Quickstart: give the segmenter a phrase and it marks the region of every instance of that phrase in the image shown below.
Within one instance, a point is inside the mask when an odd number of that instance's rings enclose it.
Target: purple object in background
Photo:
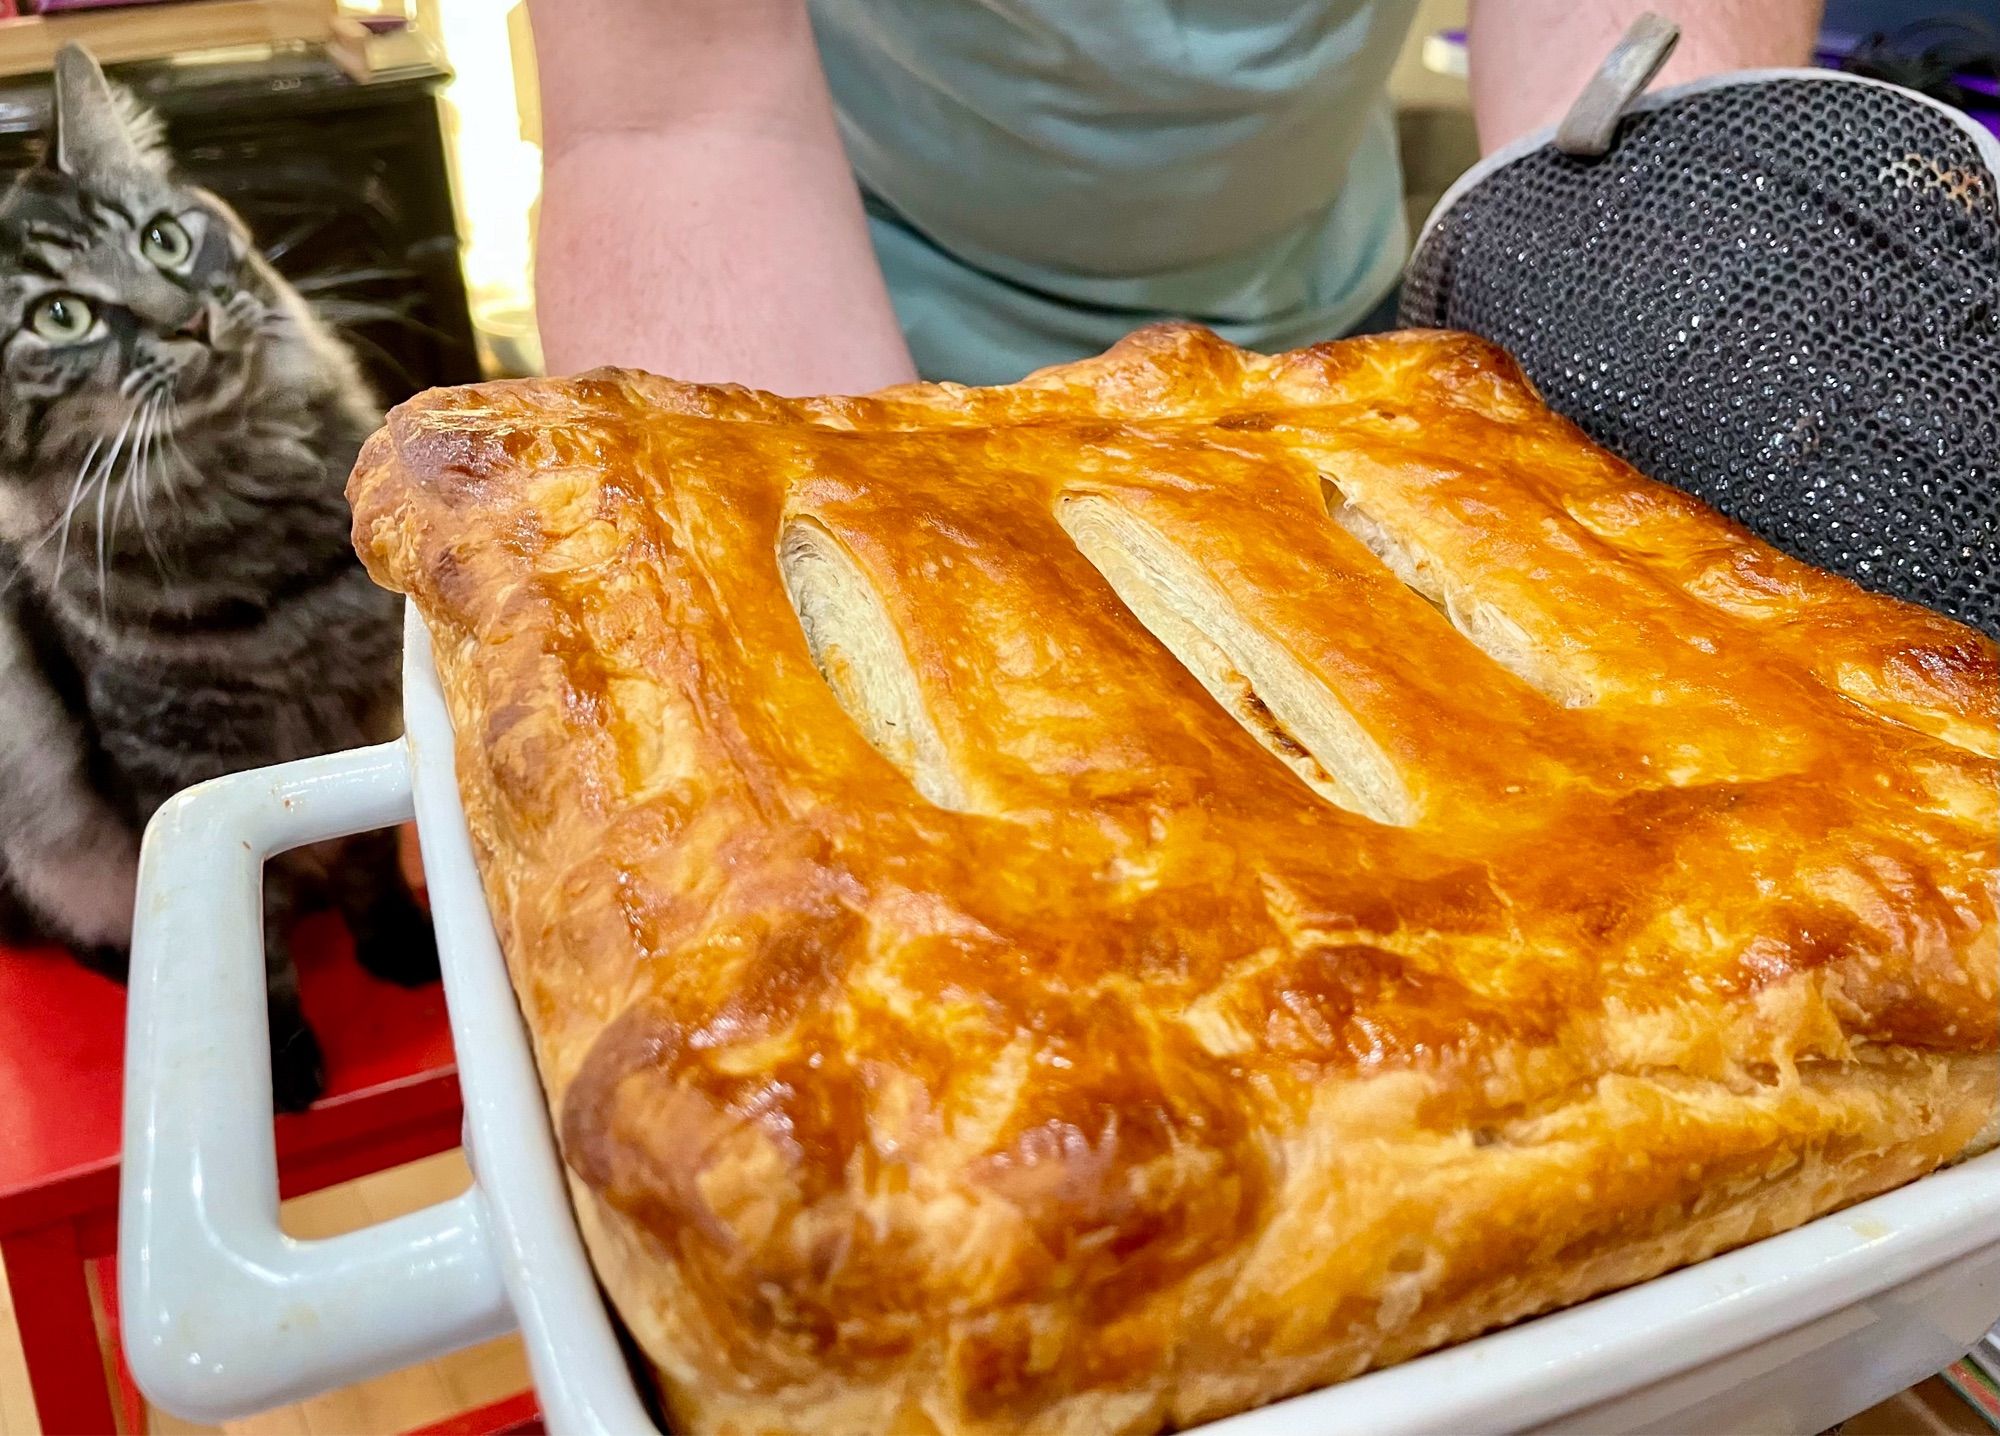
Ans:
[[[1993,98],[1991,105],[1976,104],[1967,107],[1967,114],[2000,138],[2000,81],[1988,77],[1972,75],[1961,75],[1956,79],[1964,90]]]
[[[2000,137],[2000,83],[1989,77],[1969,72],[1960,72],[1951,78],[1964,91],[1993,97],[1993,105],[1967,105],[1964,110],[1973,120]],[[1822,67],[1836,69],[1869,38],[1865,35],[1835,30],[1826,30],[1821,33],[1815,55],[1815,62]]]

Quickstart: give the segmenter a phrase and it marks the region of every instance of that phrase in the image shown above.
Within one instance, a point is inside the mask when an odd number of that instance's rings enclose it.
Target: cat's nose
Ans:
[[[209,331],[209,319],[207,305],[198,305],[181,323],[176,331],[177,337],[188,338],[203,342],[207,342]]]

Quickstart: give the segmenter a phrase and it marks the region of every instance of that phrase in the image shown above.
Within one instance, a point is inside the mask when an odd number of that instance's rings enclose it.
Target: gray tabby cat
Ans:
[[[0,564],[0,926],[14,939],[37,934],[64,942],[87,963],[122,977],[130,937],[137,838],[156,807],[181,788],[224,773],[376,741],[397,732],[398,605],[364,575],[351,550],[343,482],[379,415],[351,357],[255,250],[241,221],[221,202],[176,177],[157,127],[78,47],[57,59],[54,146],[0,201]],[[301,903],[329,899],[343,910],[366,968],[402,984],[436,977],[429,924],[400,877],[393,835],[378,832],[276,859],[266,873],[266,943],[275,1097],[286,1109],[306,1105],[323,1086],[319,1046],[303,1018],[285,936]]]

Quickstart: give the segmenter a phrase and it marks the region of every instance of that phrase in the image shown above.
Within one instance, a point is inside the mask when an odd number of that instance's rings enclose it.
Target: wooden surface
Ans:
[[[189,3],[143,6],[0,21],[0,75],[35,73],[50,68],[57,47],[73,40],[87,45],[101,62],[108,64],[166,56],[189,51],[301,41],[331,43],[341,36],[336,0],[193,0]]]

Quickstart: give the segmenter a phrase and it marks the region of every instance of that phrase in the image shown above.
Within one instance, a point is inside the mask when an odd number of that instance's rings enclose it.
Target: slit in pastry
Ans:
[[[1370,550],[1402,583],[1434,605],[1461,635],[1491,659],[1563,706],[1580,707],[1595,702],[1597,695],[1577,674],[1566,670],[1518,622],[1456,580],[1436,560],[1350,500],[1335,479],[1322,475],[1322,495],[1331,519]]]
[[[1382,823],[1401,826],[1415,821],[1414,803],[1402,779],[1384,753],[1332,691],[1275,642],[1249,623],[1202,568],[1151,528],[1106,498],[1073,494],[1059,504],[1058,521],[1128,609],[1261,745],[1328,801]]]
[[[839,704],[872,745],[907,776],[924,798],[941,807],[960,810],[967,806],[962,785],[923,700],[909,658],[879,596],[845,547],[819,523],[806,517],[788,522],[780,538],[778,568],[814,661]]]

